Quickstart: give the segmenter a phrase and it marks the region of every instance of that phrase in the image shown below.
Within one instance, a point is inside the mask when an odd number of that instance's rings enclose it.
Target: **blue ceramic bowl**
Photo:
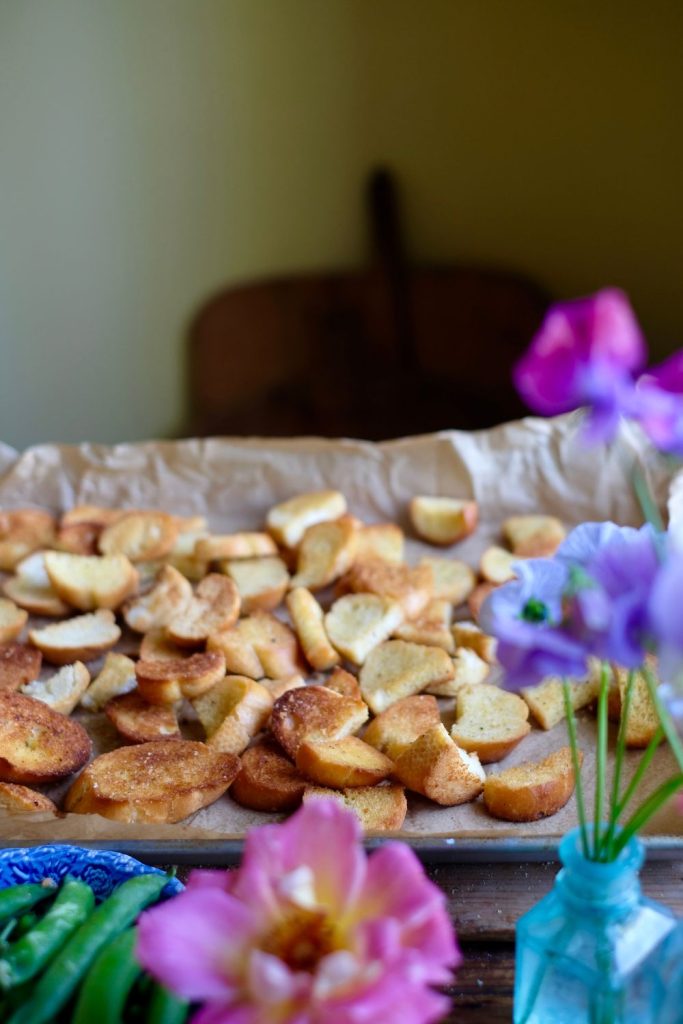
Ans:
[[[98,901],[106,899],[120,883],[134,876],[151,873],[162,874],[159,869],[146,865],[129,856],[114,851],[85,849],[76,846],[55,844],[34,847],[0,850],[0,889],[17,884],[41,882],[44,878],[50,878],[58,884],[67,874],[87,882],[93,890]],[[162,893],[162,897],[169,897],[180,893],[184,887],[177,879],[171,878]]]

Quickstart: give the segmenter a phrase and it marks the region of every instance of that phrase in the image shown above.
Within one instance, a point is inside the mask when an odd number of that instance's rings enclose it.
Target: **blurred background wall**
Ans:
[[[581,294],[611,282],[627,289],[657,355],[683,344],[683,148],[681,133],[683,4],[675,0],[561,3],[551,0],[128,0],[0,0],[0,438],[18,447],[44,440],[117,440],[176,434],[184,425],[184,347],[188,321],[202,300],[228,282],[285,271],[361,265],[369,251],[360,189],[371,165],[387,162],[399,177],[411,254],[415,259],[482,262],[530,273],[559,297]]]

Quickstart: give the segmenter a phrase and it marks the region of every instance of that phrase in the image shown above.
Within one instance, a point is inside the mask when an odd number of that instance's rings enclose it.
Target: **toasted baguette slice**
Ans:
[[[317,743],[306,740],[299,745],[296,756],[296,766],[303,775],[314,783],[336,789],[342,789],[350,787],[374,785],[388,778],[394,767],[393,762],[381,752],[354,735],[335,740],[327,740]]]
[[[298,549],[297,570],[292,582],[292,587],[304,587],[314,590],[324,588],[344,574],[352,565],[356,556],[358,531],[355,520],[350,516],[343,516],[336,520],[317,524],[308,528],[302,538]]]
[[[0,644],[7,644],[17,639],[26,624],[28,620],[28,612],[18,607],[13,601],[0,598]]]
[[[478,521],[478,506],[476,501],[441,497],[418,496],[412,499],[409,505],[409,515],[416,534],[422,539],[436,545],[449,546],[462,540],[474,532]]]
[[[445,697],[458,696],[463,686],[475,685],[483,682],[489,674],[490,666],[472,650],[467,648],[461,648],[456,650],[453,660],[454,673],[451,679],[431,684],[425,688],[426,692],[438,696]]]
[[[385,523],[364,526],[360,527],[357,534],[356,547],[356,558],[360,561],[378,558],[393,564],[399,564],[403,562],[405,545],[403,531],[396,523]]]
[[[263,729],[269,719],[273,704],[273,698],[269,691],[259,683],[247,677],[228,676],[221,680],[208,692],[193,701],[193,706],[206,732],[208,745],[217,749],[238,755],[245,750],[253,737]]]
[[[75,554],[91,556],[99,554],[99,538],[103,528],[101,523],[81,522],[60,526],[54,542],[55,548],[59,551]]]
[[[374,713],[378,714],[400,699],[416,694],[430,686],[454,678],[454,668],[452,660],[445,651],[436,647],[425,647],[400,640],[391,640],[383,643],[370,652],[360,672],[359,680],[363,697]]]
[[[324,619],[324,625],[331,643],[341,654],[356,664],[363,664],[371,650],[387,638],[403,620],[404,614],[400,604],[388,598],[368,593],[366,594],[350,594],[342,597],[334,603]]]
[[[52,586],[59,596],[70,605],[82,611],[92,611],[100,608],[115,609],[137,589],[139,577],[131,562],[123,555],[106,557],[78,555],[52,551],[44,554],[45,567]]]
[[[450,627],[452,607],[449,602],[442,600],[432,600],[418,617],[402,624],[395,630],[393,636],[398,639],[427,646],[433,646],[441,648],[450,654],[454,653],[455,646]]]
[[[286,547],[293,548],[297,546],[308,528],[319,523],[337,519],[345,514],[347,510],[346,498],[339,491],[327,490],[299,495],[271,508],[267,516],[266,523],[268,531],[277,542]]]
[[[652,701],[646,680],[641,673],[637,673],[634,679],[629,705],[628,715],[625,725],[625,741],[628,748],[642,749],[647,747],[660,726],[660,720],[656,709]],[[618,696],[619,718],[623,715],[625,704],[625,697],[628,680],[628,672],[624,670],[618,670],[616,688]]]
[[[249,614],[257,610],[269,611],[275,609],[282,602],[290,582],[290,577],[285,563],[278,557],[258,557],[250,559],[246,558],[230,561],[221,561],[219,565],[221,572],[225,573],[236,585],[240,595],[242,614]]]
[[[295,759],[300,744],[306,740],[318,742],[343,738],[356,732],[366,722],[368,715],[367,705],[361,701],[341,695],[322,686],[308,686],[288,691],[274,703],[271,716],[271,729],[276,740],[291,758]]]
[[[132,511],[123,515],[103,530],[99,540],[99,551],[105,555],[124,555],[134,562],[143,562],[163,558],[172,550],[178,534],[178,525],[172,516],[162,512],[150,511]]]
[[[31,813],[45,813],[57,816],[58,812],[55,804],[45,795],[25,786],[11,783],[0,783],[0,813],[12,815]]]
[[[225,656],[227,672],[259,679],[265,676],[275,679],[297,674],[303,668],[296,636],[290,628],[269,613],[258,611],[242,619],[233,628],[210,635],[206,649],[220,651]]]
[[[366,833],[371,832],[398,831],[403,825],[407,811],[407,802],[404,788],[396,784],[381,784],[383,785],[359,787],[340,790],[308,785],[304,791],[303,802],[307,804],[317,799],[333,799],[354,813]]]
[[[21,560],[38,549],[48,547],[53,543],[56,525],[53,515],[42,510],[34,509],[21,509],[17,510],[0,512],[0,570],[12,571]]]
[[[490,582],[482,582],[477,585],[468,598],[467,603],[470,616],[478,624],[481,609],[485,601],[498,585]]]
[[[185,659],[150,661],[138,661],[135,667],[135,672],[140,695],[151,704],[171,705],[184,698],[192,699],[201,696],[225,676],[225,660],[219,652],[202,652]]]
[[[82,726],[72,719],[55,711],[43,702],[14,692],[0,691],[0,781],[31,785],[45,783],[67,776],[82,767],[87,761],[91,752],[91,741]]]
[[[235,623],[240,613],[240,596],[237,586],[232,580],[221,574],[212,573],[205,577],[199,584],[192,599],[184,609],[171,619],[167,627],[167,635],[172,642],[184,647],[196,647],[204,643],[211,634],[227,629]]]
[[[264,677],[260,680],[260,684],[267,689],[274,701],[290,690],[302,687],[306,685],[304,678],[299,673],[276,679],[271,679]]]
[[[173,706],[154,705],[144,700],[138,691],[132,691],[111,699],[105,706],[105,713],[120,735],[126,742],[135,744],[167,739],[180,739],[180,731],[176,713]]]
[[[26,684],[37,678],[41,668],[42,656],[40,652],[32,648],[17,644],[0,645],[0,691],[16,691]]]
[[[239,759],[233,755],[213,750],[204,744],[185,740],[166,740],[121,747],[98,757],[84,770],[67,792],[64,808],[71,813],[96,813],[110,819],[130,822],[173,823],[216,801],[229,788],[239,769]]]
[[[180,532],[170,552],[166,557],[167,564],[171,565],[190,581],[199,582],[208,574],[210,565],[209,560],[199,558],[195,553],[197,544],[208,537],[206,530],[201,529],[196,531],[184,531]]]
[[[499,546],[490,546],[482,555],[479,566],[479,571],[483,580],[500,585],[516,578],[516,574],[513,570],[512,565],[520,560],[520,556],[509,551]]]
[[[426,566],[432,570],[434,585],[434,598],[448,601],[455,606],[465,602],[474,589],[476,584],[476,577],[474,571],[465,563],[459,560],[442,557],[425,557],[420,560],[419,565]]]
[[[243,532],[227,535],[213,535],[199,539],[195,542],[193,553],[196,558],[206,561],[231,560],[246,558],[257,558],[279,554],[277,546],[269,534],[260,532]]]
[[[135,663],[129,658],[122,654],[109,652],[106,656],[102,669],[81,697],[81,706],[90,711],[99,711],[113,698],[126,694],[136,689],[137,683],[135,672]]]
[[[29,634],[29,641],[41,651],[45,659],[51,663],[60,665],[69,664],[77,660],[88,661],[98,657],[113,647],[121,636],[121,629],[116,625],[114,613],[105,609],[93,613],[80,616],[39,629],[32,630]]]
[[[286,606],[306,659],[313,668],[319,671],[326,671],[339,663],[341,657],[330,643],[325,630],[323,611],[314,596],[306,588],[298,587],[287,595]]]
[[[415,695],[398,701],[375,717],[368,726],[363,736],[364,741],[384,753],[394,761],[421,735],[441,723],[439,708],[435,697],[428,695]]]
[[[141,641],[139,655],[142,660],[178,660],[192,655],[192,649],[181,647],[175,644],[167,637],[165,629],[161,630],[152,630],[144,635]]]
[[[62,514],[59,526],[64,527],[83,523],[96,524],[103,528],[109,525],[126,514],[126,510],[106,508],[98,505],[85,504],[76,506]]]
[[[458,746],[469,752],[477,754],[482,764],[499,761],[514,749],[531,730],[528,720],[529,708],[519,696],[495,686],[481,684],[474,686],[465,686],[458,692],[456,708],[456,720],[451,730],[451,736]]]
[[[563,688],[561,680],[550,678],[535,686],[521,689],[521,695],[528,705],[534,718],[541,727],[546,730],[551,729],[565,718],[565,709]],[[583,682],[572,683],[570,688],[573,708],[576,711],[592,703],[597,697],[599,689],[599,681],[593,678]]]
[[[193,593],[191,584],[183,575],[170,565],[165,565],[157,577],[155,586],[148,593],[133,600],[124,607],[123,614],[127,625],[136,632],[146,633],[154,629],[161,629],[168,625],[174,618],[182,614],[192,599]]]
[[[16,575],[3,583],[4,592],[14,603],[31,614],[52,617],[67,615],[70,610],[69,606],[60,598],[50,582],[45,566],[43,551],[36,551],[18,563],[16,567]]]
[[[499,819],[518,822],[528,822],[551,816],[564,807],[573,793],[575,781],[570,747],[563,747],[537,763],[524,763],[487,777],[484,787],[484,803],[489,813]]]
[[[381,560],[376,559],[363,562],[356,562],[344,578],[351,591],[358,593],[369,593],[390,599],[400,605],[407,620],[419,616],[434,596],[434,580],[431,568],[424,564],[412,568],[405,565],[392,565]]]
[[[565,538],[566,534],[565,528],[560,520],[552,516],[542,515],[522,515],[510,517],[505,520],[502,526],[502,532],[513,553],[518,556],[535,558],[552,556]]]
[[[357,700],[362,700],[360,686],[357,678],[351,673],[337,666],[333,671],[324,681],[324,685],[328,688],[344,696],[350,697]]]
[[[486,634],[473,622],[462,621],[453,624],[452,631],[456,648],[466,648],[475,652],[478,656],[489,664],[495,663],[496,657],[497,639]]]
[[[253,810],[268,812],[281,812],[292,810],[300,804],[307,784],[305,780],[291,762],[273,742],[263,741],[245,750],[240,759],[240,769],[231,789],[231,797],[240,805]]]
[[[54,710],[65,715],[69,715],[77,705],[90,684],[90,674],[86,666],[82,662],[78,661],[73,664],[64,666],[49,679],[44,681],[36,680],[25,685],[21,690],[25,695],[42,701]]]
[[[482,792],[485,774],[476,754],[469,754],[459,748],[451,738],[442,724],[437,724],[417,738],[396,760],[394,774],[406,787],[427,797],[435,802],[445,806],[453,806],[472,801]]]

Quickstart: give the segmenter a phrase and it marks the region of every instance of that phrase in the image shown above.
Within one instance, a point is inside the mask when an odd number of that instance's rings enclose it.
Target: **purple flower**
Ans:
[[[638,532],[637,528],[620,526],[610,521],[583,523],[571,531],[555,553],[555,558],[568,566],[579,566],[585,569],[601,548],[611,541],[618,537],[629,539],[634,537]]]
[[[484,603],[480,617],[480,624],[486,632],[498,638],[497,657],[505,672],[505,684],[510,690],[532,685],[551,675],[574,678],[584,676],[586,669],[586,650],[584,645],[562,628],[563,595],[569,581],[569,569],[561,562],[549,559],[532,559],[514,564],[518,578],[494,591]]]
[[[663,452],[683,456],[683,351],[678,351],[658,367],[650,368],[637,382],[633,416],[638,419],[654,446]]]
[[[644,364],[646,352],[643,338],[627,297],[618,289],[605,289],[595,295],[552,306],[527,351],[515,368],[514,379],[518,392],[531,409],[543,415],[556,415],[586,405],[590,410],[585,432],[590,441],[609,440],[615,435],[620,414],[632,414],[635,392],[633,377]]]
[[[671,543],[668,548],[667,555],[654,582],[649,599],[649,616],[652,631],[656,640],[659,674],[663,684],[661,692],[673,716],[680,720],[683,716],[683,617],[680,612],[683,607],[683,551]]]

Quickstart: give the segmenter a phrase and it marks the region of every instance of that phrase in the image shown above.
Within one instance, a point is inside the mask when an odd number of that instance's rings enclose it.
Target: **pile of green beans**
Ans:
[[[0,1021],[12,1024],[134,1024],[184,1024],[190,1007],[146,976],[134,956],[136,936],[135,921],[142,910],[158,900],[167,881],[166,875],[146,874],[126,880],[96,908],[93,890],[83,881],[67,876],[59,888],[52,883],[19,885],[0,891]],[[44,913],[40,913],[48,900],[52,900]]]

